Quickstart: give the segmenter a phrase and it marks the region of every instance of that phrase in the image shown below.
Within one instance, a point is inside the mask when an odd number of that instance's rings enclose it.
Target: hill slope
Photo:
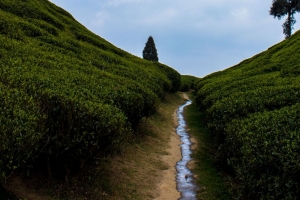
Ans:
[[[180,91],[185,92],[186,92],[192,89],[193,91],[195,83],[198,79],[199,78],[189,75],[181,75],[181,86]]]
[[[219,149],[218,156],[220,162],[232,168],[239,183],[239,195],[254,199],[294,199],[299,198],[300,179],[300,126],[299,121],[300,111],[300,33],[298,30],[292,37],[245,61],[224,71],[214,73],[198,81],[196,85],[197,95],[197,102],[207,114],[207,124]]]
[[[0,0],[0,149],[1,158],[0,163],[0,180],[6,178],[12,171],[25,166],[36,157],[45,158],[45,162],[52,164],[59,163],[51,168],[61,170],[67,165],[81,166],[97,152],[111,153],[119,150],[120,146],[143,117],[147,117],[157,110],[160,100],[166,92],[180,90],[180,74],[169,67],[159,63],[146,61],[130,54],[116,47],[88,30],[74,19],[69,13],[46,0]]]

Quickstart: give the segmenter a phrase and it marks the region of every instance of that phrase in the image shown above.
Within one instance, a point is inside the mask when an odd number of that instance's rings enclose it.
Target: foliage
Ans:
[[[206,112],[206,124],[217,147],[217,161],[225,167],[232,169],[238,182],[237,193],[237,198],[260,199],[295,199],[299,194],[299,158],[297,146],[299,142],[298,136],[300,132],[299,119],[300,79],[299,72],[300,32],[296,32],[290,39],[282,42],[257,55],[223,71],[217,72],[200,79],[195,83],[196,101],[200,108]]]
[[[300,129],[299,123],[300,113],[300,104],[298,103],[293,106],[288,106],[278,110],[261,112],[250,115],[248,118],[243,120],[239,119],[235,120],[226,128],[228,152],[233,155],[227,161],[234,167],[237,177],[242,181],[238,189],[242,191],[247,191],[247,195],[249,199],[255,198],[276,199],[295,199],[298,195],[300,183],[299,181],[300,175],[300,146],[299,148],[300,137],[299,133]]]
[[[167,92],[179,90],[180,86],[180,77],[179,73],[167,66],[157,63],[153,63],[134,56],[114,46],[100,37],[92,33],[76,21],[69,13],[46,0],[1,0],[0,5],[0,112],[0,152],[1,156],[0,165],[0,180],[4,180],[13,171],[23,167],[38,157],[47,157],[51,164],[55,162],[70,166],[77,163],[82,166],[89,158],[100,153],[105,154],[119,152],[122,145],[142,118],[150,116],[158,109],[160,101]]]
[[[215,165],[214,160],[213,151],[214,153],[214,144],[210,137],[209,132],[205,126],[204,119],[205,113],[199,111],[198,105],[193,102],[191,105],[186,108],[185,113],[185,117],[187,124],[189,128],[188,133],[193,136],[196,140],[197,148],[193,150],[192,156],[195,163],[195,167],[193,167],[193,173],[195,174],[196,180],[200,188],[197,192],[198,199],[215,200],[226,200],[233,199],[229,191],[230,188],[226,181],[226,177],[219,167]]]
[[[198,81],[198,78],[193,76],[187,75],[181,75],[181,86],[180,91],[185,92],[191,90],[189,89],[194,89],[194,84],[197,79]]]
[[[147,60],[152,61],[158,62],[158,57],[157,50],[155,45],[154,40],[152,36],[150,36],[147,41],[143,51],[143,58]]]
[[[288,15],[287,19],[286,20],[282,26],[283,28],[283,32],[287,38],[291,37],[293,26],[296,22],[294,15],[295,13],[300,11],[300,1],[298,0],[273,0],[272,5],[270,9],[269,14],[274,16],[275,19],[276,17],[280,20],[283,16]]]
[[[167,76],[168,78],[171,82],[171,91],[174,92],[179,91],[181,86],[181,76],[178,72],[167,66],[163,64],[161,64],[157,62],[155,63],[154,63],[160,70],[164,71],[164,72]]]

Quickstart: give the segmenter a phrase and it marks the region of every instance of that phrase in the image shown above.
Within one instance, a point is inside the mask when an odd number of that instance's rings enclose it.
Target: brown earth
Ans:
[[[158,186],[160,192],[160,196],[155,200],[172,200],[179,199],[181,194],[177,191],[176,186],[177,186],[176,177],[177,172],[175,166],[178,161],[180,161],[181,157],[181,151],[180,146],[181,142],[178,135],[177,136],[175,128],[177,125],[176,110],[173,115],[174,121],[174,129],[171,134],[169,143],[169,147],[167,151],[168,155],[163,156],[162,159],[168,167],[168,170],[165,170],[162,175],[162,179],[159,185]]]
[[[177,109],[176,109],[173,115],[174,123],[174,128],[170,136],[169,147],[167,151],[168,155],[163,156],[162,159],[168,167],[168,170],[164,170],[166,171],[162,174],[162,179],[159,185],[158,185],[160,193],[160,196],[155,200],[173,200],[178,199],[180,198],[180,194],[177,190],[177,186],[176,177],[177,171],[175,167],[177,162],[181,160],[182,156],[181,154],[181,150],[180,146],[181,142],[179,137],[176,132],[176,127],[178,126],[177,115]],[[180,94],[183,99],[189,100],[189,98],[187,94],[186,93],[182,93]],[[192,168],[194,163],[190,162],[188,167]],[[192,138],[192,142],[194,143],[196,142],[194,138]],[[193,147],[195,146],[194,144]]]

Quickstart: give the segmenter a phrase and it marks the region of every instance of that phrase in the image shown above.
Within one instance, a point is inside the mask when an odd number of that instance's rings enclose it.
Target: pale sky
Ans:
[[[74,16],[76,20],[93,32],[118,47],[128,52],[137,56],[142,57],[142,52],[147,40],[150,35],[154,38],[159,58],[159,62],[163,63],[173,68],[182,74],[187,74],[202,77],[211,73],[225,69],[255,55],[284,40],[284,36],[282,32],[282,25],[285,21],[285,17],[280,20],[274,18],[268,13],[273,0],[49,0],[66,10]],[[299,20],[294,27],[294,32],[300,29],[300,15],[296,14],[296,20]]]

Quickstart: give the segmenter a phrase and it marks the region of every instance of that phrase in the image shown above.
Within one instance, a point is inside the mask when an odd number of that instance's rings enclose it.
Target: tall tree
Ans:
[[[282,26],[283,26],[283,32],[285,35],[285,37],[286,39],[290,37],[292,33],[293,26],[296,22],[294,15],[295,13],[300,11],[300,0],[273,0],[272,5],[270,9],[269,14],[274,16],[275,19],[276,17],[280,20],[283,16],[288,15],[286,20]]]
[[[151,35],[148,39],[148,40],[144,48],[143,53],[143,58],[147,60],[154,61],[158,62],[158,58],[157,49],[156,49],[154,41],[152,36]]]

